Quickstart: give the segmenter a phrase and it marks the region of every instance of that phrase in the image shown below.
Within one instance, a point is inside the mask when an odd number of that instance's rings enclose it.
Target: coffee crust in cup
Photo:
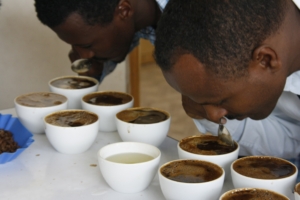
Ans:
[[[93,123],[97,121],[98,120],[98,116],[89,112],[77,110],[78,111],[73,111],[57,112],[50,115],[45,118],[45,121],[50,124],[58,126],[67,127],[74,127],[88,125]]]
[[[21,105],[31,107],[49,107],[59,105],[67,101],[67,98],[64,96],[59,94],[47,92],[36,92],[38,93],[25,94],[20,96],[16,98],[16,102]]]
[[[163,111],[157,109],[141,107],[139,108],[131,108],[120,112],[116,115],[118,119],[129,123],[140,124],[152,124],[161,122],[166,120],[169,118],[169,114]]]
[[[287,161],[275,157],[263,156],[259,157],[255,156],[249,156],[251,157],[247,157],[241,158],[234,162],[233,167],[234,170],[240,174],[241,174],[248,177],[260,179],[277,179],[284,178],[290,176],[296,172],[296,167]]]
[[[196,154],[207,155],[220,155],[229,153],[234,151],[238,148],[236,142],[233,147],[227,145],[223,142],[219,140],[217,136],[209,135],[202,135],[200,136],[194,136],[182,139],[179,144],[180,148],[188,152]]]
[[[93,81],[83,77],[64,77],[51,81],[51,83],[50,84],[54,86],[54,87],[66,89],[79,89],[88,88],[96,85],[97,84]]]
[[[85,101],[87,103],[95,105],[108,106],[118,105],[125,104],[131,101],[132,99],[133,98],[129,95],[124,93],[118,92],[103,92],[97,93],[97,92],[85,96],[83,97],[83,101]]]
[[[259,200],[287,200],[289,199],[285,197],[278,193],[267,190],[261,189],[251,188],[247,188],[245,189],[237,189],[230,192],[223,196],[221,200],[254,200],[252,199]]]
[[[221,168],[216,165],[215,164],[204,161],[194,160],[182,160],[178,161],[172,162],[164,166],[160,169],[161,174],[165,177],[172,180],[179,182],[192,183],[199,183],[206,182],[214,180],[218,178],[222,175],[223,171],[222,172]]]

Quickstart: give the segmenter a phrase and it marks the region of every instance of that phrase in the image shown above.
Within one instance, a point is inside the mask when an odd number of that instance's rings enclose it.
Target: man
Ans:
[[[218,124],[226,124],[233,137],[241,146],[240,155],[271,155],[286,158],[295,158],[300,152],[300,99],[296,96],[300,94],[300,23],[299,0],[238,0],[192,0],[188,1],[170,0],[162,15],[156,31],[155,53],[156,61],[160,66],[167,81],[172,87],[182,94],[183,105],[188,115],[194,118],[199,131],[216,133]]]
[[[69,54],[69,57],[72,62],[81,58],[91,59],[93,64],[91,70],[82,75],[93,76],[102,81],[105,76],[114,70],[117,64],[125,59],[127,54],[137,45],[140,38],[144,38],[149,40],[153,43],[155,39],[155,28],[162,11],[168,0],[75,0],[70,1],[52,0],[35,0],[35,5],[37,16],[41,22],[51,28],[58,36],[62,40],[71,45],[72,49]]]

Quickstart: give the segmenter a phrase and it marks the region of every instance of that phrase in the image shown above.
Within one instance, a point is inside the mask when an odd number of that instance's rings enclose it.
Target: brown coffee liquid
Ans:
[[[300,196],[300,184],[295,187],[295,192],[297,192]]]
[[[24,95],[21,96],[16,99],[16,101],[18,104],[30,107],[48,107],[52,106],[59,105],[67,101],[67,98],[61,95],[52,93],[46,93],[40,92],[42,93],[35,93]]]
[[[289,199],[277,193],[274,193],[270,191],[261,189],[244,189],[246,190],[241,189],[241,190],[238,189],[233,192],[227,194],[226,196],[222,197],[222,200],[287,200]]]
[[[149,124],[161,122],[166,120],[169,117],[164,113],[159,111],[147,109],[136,109],[134,110],[127,110],[122,112],[118,114],[118,118],[123,121],[130,123],[139,124]]]
[[[84,78],[79,78],[79,77],[77,78],[63,78],[52,81],[51,84],[52,85],[59,88],[68,89],[81,89],[91,87],[97,84],[95,82]]]
[[[237,149],[237,145],[236,144],[232,147],[225,144],[221,141],[219,140],[217,136],[207,135],[203,136],[195,137],[191,137],[181,140],[180,142],[180,146],[182,149],[191,153],[205,155],[219,155],[226,154],[232,152]]]
[[[222,170],[215,165],[212,164],[204,161],[192,160],[184,160],[180,161],[176,161],[164,166],[160,171],[162,175],[169,179],[180,182],[191,183],[199,183],[206,182],[214,180],[218,178],[222,175]]]
[[[99,116],[83,111],[70,111],[66,112],[63,112],[55,113],[49,116],[45,119],[47,123],[58,126],[67,127],[75,127],[82,126],[86,125],[91,124],[97,121],[98,117]]]
[[[83,100],[88,103],[96,105],[108,106],[119,105],[127,103],[131,101],[132,99],[132,97],[128,95],[121,93],[111,92],[107,92],[105,93],[97,93],[85,96]]]
[[[233,166],[233,169],[240,174],[250,177],[254,178],[263,179],[277,179],[284,178],[290,176],[296,172],[296,170],[294,166],[286,161],[280,159],[268,157],[254,157],[252,158],[248,157],[244,157],[235,162]]]

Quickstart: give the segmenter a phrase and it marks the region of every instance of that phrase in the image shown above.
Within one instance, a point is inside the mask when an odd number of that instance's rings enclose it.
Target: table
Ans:
[[[100,148],[111,143],[122,142],[117,132],[99,132],[95,142],[89,150],[83,153],[74,155],[68,155],[59,153],[53,148],[44,134],[38,135],[34,135],[35,142],[18,157],[14,160],[8,163],[0,165],[0,199],[11,200],[30,200],[51,200],[55,199],[64,200],[84,200],[88,199],[91,200],[95,199],[108,200],[161,200],[165,199],[161,191],[157,174],[147,190],[134,194],[125,194],[114,191],[108,186],[101,174],[97,160],[97,153]],[[160,165],[172,160],[178,159],[177,148],[177,141],[171,138],[167,137],[159,148],[162,152]],[[233,188],[232,183],[228,181],[225,181],[222,193]],[[0,111],[1,114],[11,114],[16,117],[14,108]]]

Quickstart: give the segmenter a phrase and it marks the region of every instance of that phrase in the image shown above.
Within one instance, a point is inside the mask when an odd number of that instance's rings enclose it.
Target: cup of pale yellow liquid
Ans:
[[[117,143],[113,143],[103,147],[99,150],[97,155],[98,159],[99,166],[103,177],[107,183],[113,190],[124,193],[136,193],[142,191],[148,187],[153,179],[157,171],[160,160],[161,154],[160,150],[155,146],[143,143],[133,142],[121,142]]]

